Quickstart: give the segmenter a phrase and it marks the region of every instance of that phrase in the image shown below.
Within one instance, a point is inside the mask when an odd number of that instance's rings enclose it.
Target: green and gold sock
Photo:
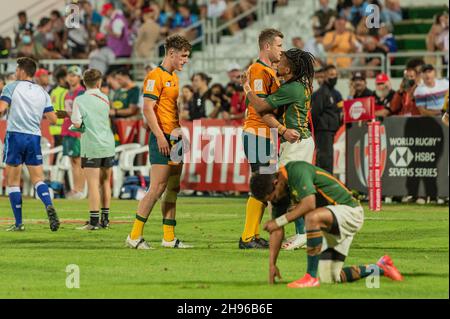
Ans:
[[[164,241],[168,242],[172,242],[175,238],[175,234],[174,230],[176,225],[176,220],[172,219],[163,219],[163,237]]]
[[[134,222],[132,230],[130,236],[132,240],[136,240],[137,239],[143,235],[143,230],[144,226],[147,221],[148,218],[143,217],[137,214],[136,213],[136,218]]]
[[[320,229],[313,230],[306,230],[307,242],[307,273],[311,275],[312,277],[317,278],[317,274],[320,257],[320,253],[322,245],[322,233]]]
[[[375,272],[378,271],[379,276],[384,276],[384,271],[378,266],[373,264],[371,265],[366,265],[354,266],[346,267],[341,270],[340,279],[341,277],[341,282],[353,282],[367,277],[371,275]]]

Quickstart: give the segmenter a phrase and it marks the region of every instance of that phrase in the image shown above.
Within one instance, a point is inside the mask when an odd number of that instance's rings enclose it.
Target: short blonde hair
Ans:
[[[83,74],[83,81],[86,86],[86,87],[91,88],[95,86],[99,80],[101,80],[103,76],[101,72],[102,71],[100,71],[96,69],[87,69]]]

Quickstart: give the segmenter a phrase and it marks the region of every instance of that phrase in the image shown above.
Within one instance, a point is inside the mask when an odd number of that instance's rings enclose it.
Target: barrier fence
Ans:
[[[441,123],[439,118],[423,117],[406,117],[392,116],[384,120],[380,126],[380,165],[383,196],[448,196],[448,180],[449,176],[448,161],[448,129]],[[245,157],[241,140],[242,129],[240,125],[221,120],[202,120],[193,122],[182,122],[182,126],[190,146],[186,156],[182,179],[182,188],[201,191],[236,191],[247,192],[250,174],[249,166]],[[369,166],[368,154],[369,154],[368,132],[366,124],[356,123],[340,129],[335,139],[334,170],[336,175],[346,174],[346,185],[362,193],[367,193]],[[138,146],[147,144],[149,134],[141,121],[131,120],[117,120],[116,125],[122,143],[134,143]],[[149,171],[148,156],[143,154],[140,161],[136,160],[127,167],[127,172],[133,171],[133,167],[147,175]],[[43,137],[52,145],[53,139],[48,130],[48,123],[43,120],[42,127]],[[0,147],[4,140],[6,128],[6,121],[0,121]],[[146,153],[148,149],[144,148],[137,153]],[[122,180],[114,177],[114,181]]]

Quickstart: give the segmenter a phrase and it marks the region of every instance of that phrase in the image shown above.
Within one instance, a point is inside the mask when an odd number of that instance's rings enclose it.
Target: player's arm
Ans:
[[[299,139],[300,135],[295,129],[289,129],[287,128],[277,120],[275,114],[273,113],[265,113],[262,118],[265,123],[271,128],[275,128],[278,130],[278,134],[285,138],[289,143],[294,143]]]
[[[0,100],[0,114],[4,113],[8,108],[9,105],[8,104],[6,101]]]
[[[49,124],[55,125],[57,122],[58,118],[54,110],[52,102],[50,96],[46,93],[45,97],[46,99],[46,103],[47,107],[44,110],[43,114],[46,119],[51,123]]]
[[[4,113],[9,107],[11,105],[11,101],[13,92],[13,87],[11,87],[15,84],[7,84],[3,89],[0,99],[0,114]]]
[[[55,125],[57,122],[58,118],[55,112],[52,110],[53,111],[48,111],[44,113],[44,117],[51,123],[49,124]]]
[[[249,84],[247,83],[248,84],[244,85],[244,90],[248,99],[250,103],[258,113],[268,112],[269,111],[273,111],[274,108],[268,103],[267,103],[265,99],[258,97],[252,90]]]
[[[73,125],[77,128],[80,128],[82,125],[82,118],[79,106],[76,102],[76,99],[74,102],[71,118],[71,121]]]
[[[305,215],[316,208],[316,198],[314,193],[305,197],[292,209],[290,211],[274,220],[269,221],[265,224],[264,229],[271,233],[276,230],[293,221]]]
[[[284,236],[284,228],[282,227],[277,229],[270,233],[269,242],[269,284],[275,284],[275,278],[282,279],[280,272],[277,266],[276,267],[277,260]]]
[[[155,136],[157,140],[159,151],[163,154],[167,156],[170,154],[170,149],[169,144],[166,139],[163,132],[158,123],[155,111],[155,107],[157,101],[150,98],[144,97],[144,104],[143,113],[152,132]]]

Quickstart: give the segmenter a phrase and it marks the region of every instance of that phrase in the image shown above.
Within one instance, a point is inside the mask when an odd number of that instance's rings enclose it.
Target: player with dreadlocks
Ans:
[[[281,140],[279,152],[279,164],[283,166],[292,161],[305,161],[312,164],[315,145],[309,127],[308,113],[310,109],[310,104],[314,74],[314,56],[307,52],[297,49],[291,49],[282,53],[277,72],[278,77],[282,80],[282,84],[278,90],[264,99],[257,96],[250,86],[245,76],[243,78],[244,86],[249,102],[254,106],[255,110],[261,114],[263,119],[269,127],[278,129],[279,136],[281,136]],[[282,248],[286,250],[291,250],[306,246],[306,235],[304,229],[304,221],[303,217],[295,222],[296,230],[296,234],[283,242]],[[284,135],[287,129],[295,129],[299,134],[299,139],[292,143],[286,140]],[[282,205],[289,206],[289,200]],[[278,113],[278,120],[275,114]]]

